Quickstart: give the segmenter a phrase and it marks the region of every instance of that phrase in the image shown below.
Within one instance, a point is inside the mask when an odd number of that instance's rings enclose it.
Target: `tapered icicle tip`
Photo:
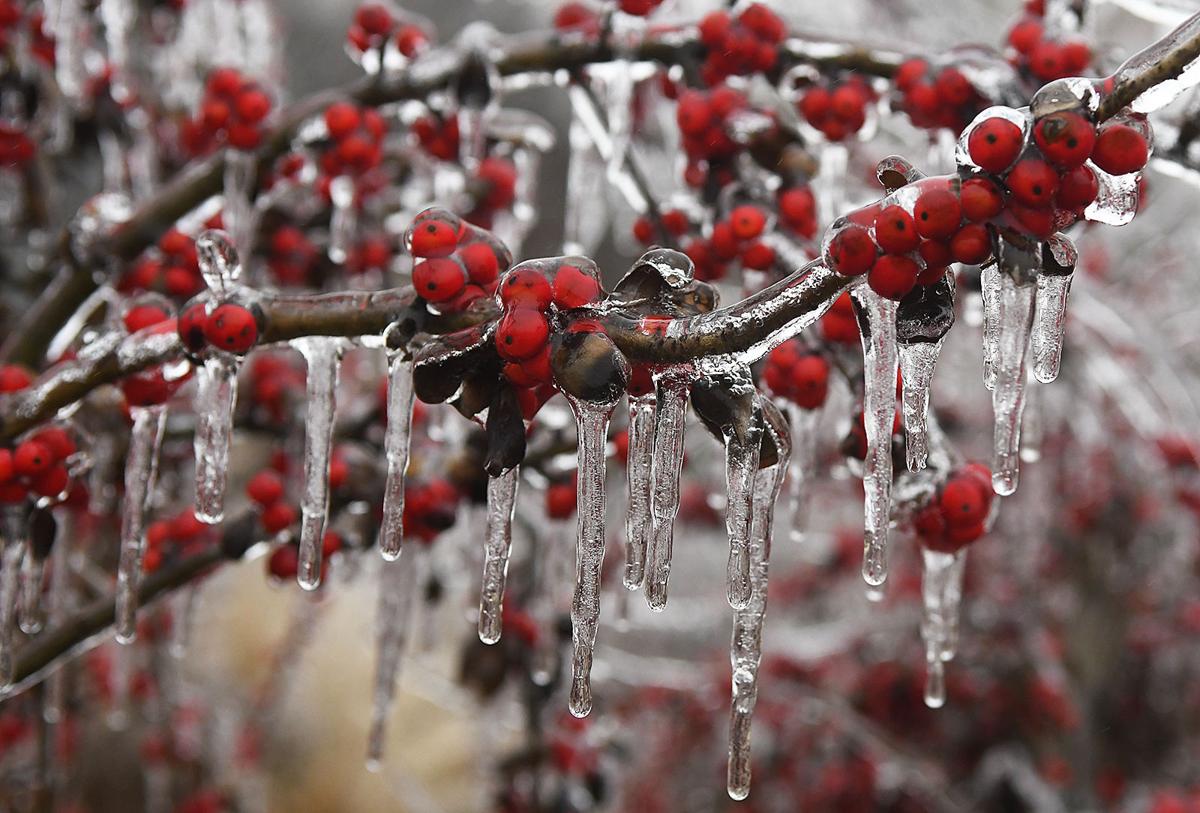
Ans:
[[[927,707],[934,709],[942,708],[946,701],[945,667],[944,662],[938,658],[927,662],[927,671],[924,695],[924,701]]]
[[[573,677],[569,699],[569,709],[572,715],[578,718],[582,718],[588,716],[592,710],[593,704],[589,675],[577,675]]]
[[[887,543],[886,532],[882,538],[869,531],[864,534],[864,555],[862,569],[862,575],[865,582],[873,587],[880,587],[886,582],[888,574],[887,557]]]

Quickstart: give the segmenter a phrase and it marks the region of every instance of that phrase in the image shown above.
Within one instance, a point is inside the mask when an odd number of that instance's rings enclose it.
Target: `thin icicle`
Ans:
[[[237,394],[237,374],[239,363],[237,357],[215,350],[196,370],[196,390],[194,402],[196,421],[194,444],[195,472],[195,516],[208,524],[218,524],[223,518],[229,456]]]
[[[645,575],[647,551],[652,531],[651,495],[655,424],[655,395],[629,396],[629,413],[627,470],[628,500],[626,519],[626,556],[624,586],[630,590],[636,590],[642,585]]]
[[[385,450],[388,468],[383,503],[383,516],[379,539],[380,552],[385,560],[394,561],[400,557],[403,537],[403,516],[405,501],[405,476],[409,461],[410,439],[414,400],[412,361],[398,351],[389,357],[389,369]]]
[[[957,645],[958,629],[958,618],[962,592],[962,580],[966,554],[964,550],[953,553],[945,553],[923,548],[923,574],[922,583],[923,609],[921,632],[925,647],[927,671],[924,699],[929,708],[940,708],[945,702],[945,685],[944,664],[953,659]]]
[[[498,476],[489,478],[487,493],[487,520],[484,564],[479,606],[478,629],[480,640],[487,644],[494,644],[500,640],[502,629],[502,609],[511,544],[511,528],[519,482],[519,467],[514,467]]]
[[[754,431],[749,431],[745,439],[739,440],[735,432],[731,431],[725,436],[727,502],[726,513],[726,526],[729,539],[729,555],[727,565],[727,599],[733,609],[744,609],[750,601],[752,592],[751,533],[754,495],[760,455],[761,433],[755,425]]]
[[[995,387],[993,391],[994,433],[993,486],[996,494],[1009,495],[1016,491],[1019,475],[1019,455],[1021,422],[1027,378],[1026,359],[1032,326],[1036,288],[1033,284],[1019,285],[1009,274],[1003,274],[1001,281],[999,316],[999,341],[997,350]]]
[[[577,490],[577,520],[578,528],[575,589],[571,610],[573,650],[569,709],[574,716],[583,717],[590,713],[592,706],[590,675],[599,620],[601,575],[605,543],[605,489],[607,428],[615,403],[592,403],[568,396],[577,424],[577,453],[578,467]]]
[[[1035,304],[1035,319],[1032,330],[1031,341],[1033,356],[1033,372],[1038,381],[1044,383],[1053,382],[1059,374],[1066,323],[1066,305],[1073,275],[1044,274],[1038,274]]]
[[[15,672],[14,636],[17,626],[17,614],[19,595],[21,562],[28,550],[27,521],[23,507],[8,507],[3,516],[3,547],[0,553],[0,686],[8,686],[12,684]]]
[[[377,644],[372,709],[367,749],[367,765],[370,770],[379,770],[384,755],[387,719],[393,703],[402,659],[405,653],[410,630],[412,613],[423,567],[424,549],[419,547],[414,554],[402,564],[381,566],[379,574],[379,594],[377,608]]]
[[[864,423],[867,439],[867,454],[864,464],[864,510],[865,518],[863,576],[868,585],[877,587],[887,580],[887,554],[892,482],[892,435],[896,406],[895,396],[897,367],[896,321],[897,303],[880,296],[866,286],[859,286],[852,294],[866,313],[867,331],[862,337],[864,356]]]
[[[350,249],[354,242],[357,230],[357,208],[355,204],[355,183],[351,177],[342,175],[334,178],[330,185],[330,194],[332,205],[332,212],[330,222],[330,240],[327,254],[332,262],[340,264],[346,262]]]
[[[33,635],[41,631],[44,625],[44,615],[41,604],[45,578],[46,557],[37,555],[32,547],[22,560],[20,578],[20,592],[18,610],[18,626],[26,635]]]
[[[1000,332],[1000,281],[1001,273],[998,267],[995,264],[981,268],[982,322],[983,344],[983,372],[985,388],[992,391],[995,387],[996,369]]]
[[[685,418],[688,395],[688,383],[684,377],[668,373],[658,378],[652,473],[651,507],[653,520],[645,586],[646,599],[651,610],[661,611],[665,608],[672,555],[674,524],[679,505],[681,472],[684,444]]]
[[[225,155],[223,186],[223,197],[222,222],[231,237],[233,245],[241,255],[248,257],[253,246],[253,236],[257,218],[252,198],[257,179],[257,155],[253,152],[236,149],[227,149]]]
[[[334,426],[338,372],[343,346],[341,339],[309,337],[291,343],[305,358],[307,366],[304,467],[304,483],[301,502],[301,529],[299,547],[298,582],[304,589],[313,590],[319,586],[322,576],[323,545],[329,504],[329,474]]]
[[[149,507],[153,491],[159,451],[166,422],[166,407],[162,405],[131,407],[133,424],[124,478],[125,488],[116,592],[115,631],[117,642],[130,643],[136,638],[136,618],[145,544],[145,513]]]
[[[942,345],[942,339],[932,343],[917,342],[899,346],[899,359],[902,382],[902,409],[906,440],[906,454],[908,470],[914,472],[923,470],[926,466],[928,454],[928,415],[931,382]]]
[[[750,541],[752,591],[750,600],[745,608],[735,613],[731,642],[732,692],[727,779],[727,789],[731,799],[745,799],[749,793],[751,777],[751,755],[750,738],[752,717],[757,697],[757,675],[762,652],[762,632],[766,609],[769,566],[774,510],[787,471],[789,451],[785,427],[777,426],[773,433],[780,460],[774,465],[757,473],[754,487]]]
[[[804,538],[804,529],[809,493],[807,485],[815,480],[816,468],[816,446],[818,438],[817,429],[820,418],[820,410],[805,409],[793,403],[788,403],[788,411],[792,441],[792,452],[788,474],[790,522],[789,537],[792,542],[802,542]]]

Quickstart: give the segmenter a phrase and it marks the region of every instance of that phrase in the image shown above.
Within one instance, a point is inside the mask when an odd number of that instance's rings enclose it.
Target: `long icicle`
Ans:
[[[145,550],[145,514],[149,507],[154,486],[158,455],[165,427],[167,414],[165,405],[131,407],[133,423],[124,477],[125,487],[116,592],[115,627],[116,640],[121,643],[130,643],[136,638],[136,619],[143,558]]]
[[[998,495],[1010,495],[1016,490],[1019,476],[1019,456],[1021,423],[1027,379],[1026,360],[1032,326],[1036,288],[1033,284],[1019,284],[1008,274],[1003,274],[1001,281],[999,317],[1000,327],[995,387],[993,391],[994,432],[993,461],[993,488]]]
[[[223,519],[229,456],[237,394],[237,373],[239,363],[237,357],[218,351],[213,351],[196,370],[197,385],[194,403],[196,422],[194,445],[195,469],[195,516],[203,522],[210,524],[218,523]]]
[[[681,376],[668,373],[657,380],[657,400],[654,441],[651,503],[653,522],[645,585],[645,592],[648,605],[653,611],[662,611],[666,606],[668,581],[671,566],[674,524],[679,505],[681,472],[684,444],[685,418],[688,395],[688,382]]]
[[[924,697],[926,705],[931,708],[940,708],[946,700],[945,669],[944,664],[953,658],[957,641],[957,619],[960,602],[965,550],[953,554],[922,548],[923,564],[922,585],[923,607],[921,631],[926,653],[926,682]]]
[[[727,600],[733,609],[742,609],[749,604],[752,592],[751,533],[754,495],[761,447],[761,432],[758,428],[758,415],[754,416],[745,438],[739,438],[736,431],[725,432],[727,504],[726,511],[726,527],[729,540],[729,553],[727,565]]]
[[[804,540],[809,491],[807,486],[815,480],[817,459],[817,430],[820,419],[820,410],[806,409],[790,402],[787,406],[790,425],[792,452],[787,476],[788,480],[790,521],[789,536],[791,541],[798,543]]]
[[[983,375],[985,387],[989,390],[993,390],[995,386],[1000,330],[1000,282],[1001,272],[997,266],[993,264],[982,268],[980,274],[982,305]]]
[[[574,716],[583,717],[590,713],[592,706],[590,675],[599,620],[601,575],[605,543],[605,489],[607,428],[615,403],[594,403],[567,396],[576,418],[578,436],[577,519],[576,578],[571,610],[573,651],[569,709]]]
[[[775,505],[783,484],[791,450],[787,426],[772,405],[765,405],[764,412],[780,458],[775,464],[758,472],[755,479],[750,540],[752,594],[747,606],[735,612],[731,642],[732,692],[727,779],[727,791],[731,798],[739,800],[748,797],[751,778],[751,721],[757,697],[757,675],[762,653],[762,630],[766,610],[769,562]]]
[[[405,501],[405,475],[409,460],[411,427],[414,401],[412,361],[399,352],[390,355],[387,397],[387,423],[384,446],[388,467],[383,502],[383,514],[379,537],[380,552],[385,560],[394,561],[400,557],[403,537],[403,516]]]
[[[18,626],[24,634],[33,635],[41,631],[44,625],[44,615],[41,604],[45,580],[46,557],[37,553],[31,543],[28,553],[22,558],[20,577],[20,592],[18,600]]]
[[[487,493],[487,521],[484,564],[479,606],[478,631],[480,640],[487,644],[493,644],[499,641],[502,631],[502,608],[511,546],[512,524],[519,484],[519,467],[514,467],[498,476],[489,478]]]
[[[1066,305],[1073,274],[1051,274],[1043,273],[1038,275],[1035,302],[1035,315],[1031,338],[1034,375],[1040,383],[1052,383],[1059,374],[1066,324]]]
[[[942,339],[935,342],[917,342],[899,345],[899,360],[902,382],[902,410],[906,441],[906,457],[908,471],[917,472],[926,468],[928,453],[928,418],[931,382],[942,345]]]
[[[399,672],[410,632],[412,611],[424,566],[424,548],[418,547],[417,551],[402,564],[381,566],[379,574],[379,594],[377,608],[377,642],[372,711],[367,748],[367,763],[370,770],[378,770],[384,754],[387,718],[392,707],[399,676]]]
[[[866,286],[859,286],[852,294],[866,314],[866,327],[862,339],[864,358],[864,422],[867,439],[867,454],[864,466],[864,512],[865,516],[863,578],[871,586],[878,587],[887,580],[887,556],[892,480],[892,435],[896,405],[895,395],[897,367],[896,323],[897,303],[878,295]]]
[[[627,467],[628,501],[626,519],[626,558],[623,584],[630,590],[635,590],[642,586],[645,575],[647,551],[652,531],[651,495],[655,423],[655,395],[629,396],[628,452]]]
[[[304,480],[301,503],[301,527],[299,549],[298,582],[304,589],[313,590],[319,586],[322,576],[323,543],[329,506],[329,474],[334,426],[338,372],[342,350],[341,340],[324,338],[305,338],[292,343],[304,356],[307,366],[304,466]]]

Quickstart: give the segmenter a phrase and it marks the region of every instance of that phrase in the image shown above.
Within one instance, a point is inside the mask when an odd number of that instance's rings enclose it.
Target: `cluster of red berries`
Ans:
[[[158,291],[177,298],[186,298],[194,295],[203,289],[204,284],[199,265],[198,255],[193,238],[172,227],[160,237],[155,250],[147,251],[127,270],[118,283],[118,289],[124,293],[143,291]]]
[[[726,85],[718,85],[709,91],[687,90],[679,95],[676,111],[676,121],[682,137],[682,145],[689,161],[684,175],[686,183],[695,188],[703,187],[709,176],[709,167],[731,159],[741,148],[730,135],[727,126],[729,119],[747,106],[746,98],[742,93]],[[727,179],[732,180],[732,172]]]
[[[898,69],[893,81],[898,94],[896,106],[906,112],[914,126],[929,129],[946,128],[958,133],[987,105],[976,89],[961,71],[952,65],[936,68],[924,59],[915,58],[905,61]]]
[[[779,44],[786,38],[786,28],[782,20],[764,4],[752,3],[735,15],[725,10],[714,11],[703,18],[699,25],[699,38],[707,50],[700,77],[709,86],[717,85],[729,77],[769,72],[777,65]]]
[[[0,123],[0,167],[18,169],[22,168],[32,160],[36,153],[36,145],[28,136],[23,128],[11,123]]]
[[[239,304],[228,302],[214,306],[208,301],[198,301],[187,306],[178,318],[178,331],[183,344],[190,352],[199,353],[207,344],[230,353],[243,354],[252,348],[258,339],[258,325],[254,312]]]
[[[476,190],[475,207],[464,216],[467,221],[484,229],[491,229],[496,214],[511,209],[516,199],[517,170],[515,165],[510,159],[500,156],[488,156],[481,161],[470,186]]]
[[[443,115],[433,112],[414,120],[411,129],[421,147],[431,156],[443,161],[454,161],[459,157],[460,145],[460,130],[457,116],[453,114]]]
[[[966,147],[971,160],[985,172],[1001,178],[1008,194],[1003,207],[1019,229],[1043,239],[1076,221],[1099,194],[1099,182],[1091,165],[1110,175],[1124,175],[1142,170],[1149,157],[1149,130],[1143,118],[1121,116],[1109,120],[1097,127],[1081,112],[1063,110],[1038,117],[1033,123],[1031,140],[1022,124],[1005,117],[993,116],[977,122],[966,135]],[[982,184],[982,178],[963,183],[964,195],[968,183]],[[995,188],[989,188],[988,196],[994,195]]]
[[[726,219],[716,222],[708,238],[697,237],[686,244],[684,250],[694,264],[696,278],[705,281],[717,280],[725,277],[728,262],[739,260],[743,268],[761,271],[767,271],[773,267],[776,257],[774,249],[760,239],[768,225],[768,214],[760,207],[750,204],[743,204],[732,209]]]
[[[684,211],[676,209],[662,211],[659,221],[668,238],[679,238],[686,234],[692,227],[690,220]],[[634,237],[642,244],[648,246],[657,242],[659,237],[658,228],[650,216],[642,215],[635,220],[632,230]]]
[[[12,449],[0,448],[0,503],[9,504],[23,502],[30,494],[48,498],[61,497],[71,483],[66,461],[76,450],[75,441],[63,427],[53,426],[40,429],[20,442]]]
[[[828,393],[830,365],[824,356],[807,348],[799,339],[790,339],[772,350],[766,358],[762,374],[762,379],[774,395],[788,400],[804,409],[817,409],[825,403]]]
[[[205,88],[205,95],[196,118],[184,123],[180,130],[184,149],[191,155],[203,155],[223,144],[242,150],[252,150],[258,147],[263,137],[265,121],[272,108],[271,98],[259,85],[232,68],[217,68],[209,74]]]
[[[488,232],[474,226],[446,210],[434,208],[426,210],[416,217],[405,236],[406,247],[417,261],[412,272],[413,286],[421,296],[444,312],[458,312],[476,300],[494,293],[499,275],[511,265],[511,256],[506,248]]]
[[[151,406],[167,402],[190,377],[190,373],[169,379],[165,376],[162,366],[158,365],[127,376],[121,380],[120,386],[128,407]],[[148,301],[134,304],[123,313],[122,321],[126,331],[131,334],[152,327],[156,333],[176,332],[177,326],[168,309],[158,302]]]
[[[799,237],[810,239],[817,233],[817,215],[815,198],[809,186],[794,186],[780,189],[776,198],[776,205],[779,224]]]
[[[590,259],[578,257],[545,260],[526,261],[514,267],[503,276],[499,288],[500,300],[504,309],[496,329],[494,340],[499,355],[505,361],[503,372],[509,380],[523,389],[552,384],[549,341],[552,317],[558,312],[577,308],[597,302],[603,297],[598,269]]]
[[[994,497],[990,470],[982,464],[972,462],[950,476],[938,491],[935,499],[914,517],[914,526],[923,545],[933,550],[952,554],[986,534],[986,523]]]
[[[394,41],[397,50],[403,57],[412,59],[428,47],[432,36],[421,26],[415,23],[399,21],[387,6],[379,3],[365,3],[357,9],[353,23],[347,33],[347,42],[352,49],[360,54],[372,50],[382,50],[390,41]]]
[[[186,508],[172,518],[154,521],[146,529],[146,548],[143,559],[143,567],[146,572],[155,572],[169,555],[188,555],[209,544],[212,538],[212,527],[200,521],[195,515],[191,508]]]
[[[864,78],[855,74],[850,74],[839,80],[827,80],[813,85],[804,92],[796,107],[810,125],[821,132],[828,141],[837,142],[850,138],[860,131],[866,122],[868,105],[876,99],[875,92]]]
[[[326,109],[323,117],[331,144],[320,156],[320,167],[323,174],[329,178],[345,175],[359,176],[378,166],[383,158],[382,144],[387,128],[383,118],[373,107],[361,107],[348,102],[335,102]]]
[[[302,286],[312,283],[312,273],[316,267],[320,252],[302,229],[292,225],[285,224],[280,226],[272,233],[268,243],[266,263],[278,283],[285,286]]]
[[[461,499],[461,492],[450,482],[440,477],[422,481],[406,482],[403,524],[405,536],[415,538],[427,544],[432,543],[439,535],[453,526],[456,520],[457,507]]]
[[[1007,42],[1011,49],[1009,60],[1014,67],[1026,72],[1043,83],[1066,77],[1086,75],[1092,56],[1089,46],[1080,38],[1055,39],[1048,37],[1041,14],[1031,13],[1015,23],[1008,33]]]

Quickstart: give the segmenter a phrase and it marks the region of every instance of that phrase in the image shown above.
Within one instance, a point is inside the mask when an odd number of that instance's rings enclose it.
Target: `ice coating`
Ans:
[[[963,573],[966,553],[964,549],[953,554],[922,548],[922,588],[923,608],[921,624],[921,635],[925,646],[927,671],[924,701],[929,708],[940,708],[945,702],[945,663],[953,659],[957,645],[958,614],[961,602]]]
[[[744,438],[736,431],[731,429],[725,433],[727,503],[726,510],[726,526],[729,539],[729,554],[727,566],[727,598],[732,608],[739,609],[746,607],[751,598],[752,586],[750,539],[754,492],[760,457],[761,431],[758,427],[758,413],[756,409]]]
[[[511,544],[511,527],[519,483],[519,467],[515,467],[495,477],[489,477],[487,492],[487,517],[484,564],[479,606],[478,631],[480,640],[486,644],[493,644],[499,641],[502,631],[502,609]]]
[[[1136,172],[1118,176],[1111,175],[1089,163],[1098,181],[1099,189],[1096,199],[1085,209],[1084,214],[1087,220],[1114,226],[1126,225],[1133,220],[1138,208],[1140,172]]]
[[[1000,334],[1000,282],[1001,273],[996,264],[983,267],[980,272],[981,292],[982,297],[983,373],[985,388],[994,391]]]
[[[1051,383],[1057,378],[1060,368],[1066,324],[1066,306],[1073,274],[1042,274],[1038,276],[1031,340],[1034,375],[1040,383]]]
[[[419,576],[423,569],[423,550],[418,550],[402,564],[380,566],[378,579],[379,589],[376,618],[376,661],[373,686],[372,706],[367,748],[367,763],[369,769],[377,769],[384,755],[387,718],[391,709],[398,681],[400,667],[410,633],[413,606],[419,587]]]
[[[1188,90],[1200,83],[1200,14],[1193,14],[1170,33],[1125,61],[1109,79],[1116,84],[1136,82],[1141,91],[1128,105],[1134,112],[1149,113],[1166,106]],[[1171,75],[1146,84],[1137,81],[1143,77],[1154,74],[1161,65],[1168,62],[1177,64]]]
[[[42,606],[42,596],[45,579],[45,571],[46,559],[35,554],[31,546],[30,551],[22,558],[20,578],[20,594],[18,600],[18,625],[22,632],[28,635],[33,635],[41,631],[44,625],[44,614]]]
[[[923,470],[926,466],[928,455],[928,431],[930,386],[942,345],[942,340],[930,343],[918,342],[899,345],[899,361],[902,383],[902,411],[906,441],[906,457],[908,470],[914,472]]]
[[[129,644],[136,638],[138,598],[145,544],[145,514],[151,502],[157,471],[157,460],[166,423],[167,412],[164,405],[130,407],[133,423],[125,471],[125,484],[116,593],[115,628],[116,641]]]
[[[863,577],[870,586],[881,586],[887,578],[888,527],[890,520],[892,473],[892,435],[896,406],[895,394],[897,367],[896,323],[897,303],[876,294],[864,285],[851,292],[866,316],[862,337],[864,357],[864,424],[867,440],[867,454],[864,464],[865,519]]]
[[[789,495],[790,521],[789,536],[791,541],[798,543],[804,541],[809,492],[807,486],[814,481],[816,473],[817,430],[820,419],[820,411],[806,409],[789,402],[788,407],[792,449],[787,476]]]
[[[202,275],[209,290],[221,300],[235,291],[242,272],[237,246],[228,233],[215,229],[209,229],[200,234],[195,241]]]
[[[334,426],[338,372],[343,346],[342,340],[322,337],[309,337],[293,341],[292,346],[304,356],[307,365],[306,392],[305,438],[299,550],[298,583],[306,589],[312,590],[319,586],[322,575],[323,540],[325,533],[329,503],[329,474]]]
[[[667,587],[671,565],[674,524],[679,505],[681,472],[683,453],[686,409],[688,398],[688,382],[682,371],[670,370],[656,377],[657,403],[656,411],[652,469],[651,511],[653,519],[645,582],[646,601],[652,610],[659,611],[664,610],[667,600]]]
[[[651,511],[652,472],[655,435],[655,394],[629,396],[629,414],[627,472],[628,500],[625,526],[626,532],[626,559],[623,584],[632,591],[641,587],[645,575],[647,551],[652,532],[653,518]]]
[[[355,203],[355,181],[350,177],[342,175],[333,179],[330,184],[330,194],[332,205],[330,225],[330,241],[327,254],[332,262],[344,263],[355,240],[357,231],[357,209]]]
[[[727,791],[732,799],[744,799],[749,795],[751,776],[751,757],[750,738],[752,717],[757,697],[757,675],[762,653],[762,632],[766,609],[769,563],[775,505],[782,487],[791,451],[787,425],[773,405],[763,403],[764,417],[778,453],[778,462],[756,473],[754,486],[749,551],[752,591],[746,606],[735,612],[730,652],[732,670],[729,751],[727,770]]]
[[[219,523],[223,518],[230,446],[237,395],[237,373],[239,363],[237,357],[218,351],[213,351],[196,370],[196,390],[194,400],[196,423],[194,442],[195,468],[195,516],[209,525]]]
[[[577,119],[573,119],[568,129],[569,159],[564,207],[564,225],[563,254],[591,254],[600,244],[608,230],[608,219],[597,212],[595,202],[603,198],[607,188],[605,163],[592,142],[583,124]]]
[[[384,559],[394,561],[400,557],[403,535],[403,516],[405,501],[405,475],[409,460],[411,427],[414,403],[413,376],[413,362],[401,353],[393,353],[389,359],[387,402],[387,423],[384,446],[388,469],[384,493],[382,522],[379,535],[379,548]]]
[[[592,706],[590,675],[600,612],[600,587],[605,541],[605,488],[607,427],[615,403],[593,403],[568,396],[576,421],[578,432],[577,522],[578,526],[575,590],[571,608],[573,653],[569,707],[572,714],[580,718],[590,713]]]
[[[999,333],[997,347],[995,386],[992,393],[995,424],[993,451],[993,485],[997,494],[1010,495],[1016,490],[1019,473],[1020,428],[1027,380],[1026,360],[1033,320],[1036,286],[1031,284],[1020,285],[1007,274],[1001,274],[999,301]]]

